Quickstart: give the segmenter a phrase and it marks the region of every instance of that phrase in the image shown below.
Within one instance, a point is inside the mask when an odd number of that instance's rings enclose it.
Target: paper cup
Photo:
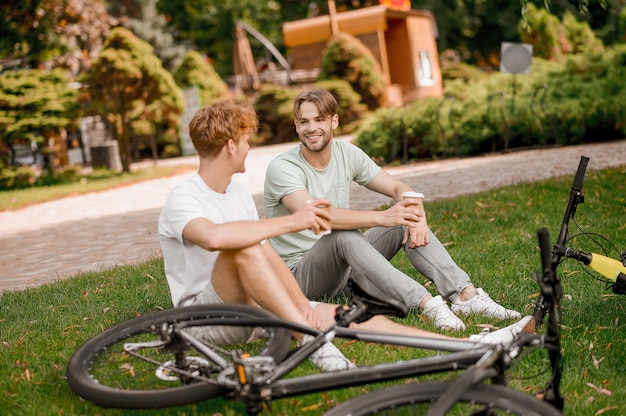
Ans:
[[[321,229],[318,235],[326,235],[331,233],[332,231],[332,227],[330,221],[323,219],[324,224]],[[319,205],[318,208],[320,208],[325,209],[330,215],[330,206],[326,205]]]
[[[414,203],[410,203],[406,206],[418,205],[421,200],[423,200],[424,196],[423,193],[415,192],[404,192],[402,195],[403,200],[410,200],[408,201],[414,200]]]

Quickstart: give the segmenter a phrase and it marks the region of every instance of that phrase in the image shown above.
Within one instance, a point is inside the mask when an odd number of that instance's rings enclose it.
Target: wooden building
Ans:
[[[399,105],[422,97],[440,97],[443,92],[442,80],[436,43],[437,30],[434,18],[430,12],[418,10],[405,10],[380,5],[289,22],[283,24],[283,35],[285,46],[290,49],[291,67],[295,70],[309,70],[319,68],[323,51],[327,42],[336,31],[352,34],[364,43],[373,53],[378,60],[388,84],[388,98],[391,104]]]

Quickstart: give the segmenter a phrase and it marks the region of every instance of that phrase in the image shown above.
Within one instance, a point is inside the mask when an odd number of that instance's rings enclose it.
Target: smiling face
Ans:
[[[319,153],[328,147],[332,139],[333,131],[338,125],[338,115],[326,116],[320,114],[319,110],[315,104],[311,102],[302,102],[299,107],[299,115],[294,121],[296,130],[299,138],[304,147],[311,152]]]

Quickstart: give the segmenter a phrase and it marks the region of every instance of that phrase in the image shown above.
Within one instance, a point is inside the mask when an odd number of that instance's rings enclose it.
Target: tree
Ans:
[[[36,143],[37,147],[45,149],[49,137],[57,135],[77,120],[80,114],[80,107],[77,100],[78,91],[69,84],[71,80],[66,71],[59,69],[53,71],[31,70],[25,70],[5,72],[0,75],[0,136],[7,147],[11,148],[15,142]]]
[[[178,119],[184,107],[184,101],[182,91],[175,83],[171,74],[164,69],[161,62],[152,52],[151,46],[126,29],[119,27],[114,29],[106,40],[102,51],[90,70],[86,73],[83,79],[95,111],[112,124],[114,138],[118,141],[123,170],[128,173],[132,159],[133,123],[144,126],[148,123],[154,125],[164,124],[172,130],[178,123]]]
[[[281,23],[278,3],[253,0],[187,0],[181,1],[159,0],[157,6],[168,18],[177,30],[187,38],[193,41],[198,50],[206,54],[219,74],[224,75],[232,74],[232,51],[235,27],[238,20],[243,20],[262,31],[264,35],[274,42],[278,41],[281,35]]]
[[[216,101],[231,98],[231,94],[227,84],[223,81],[208,61],[199,53],[195,51],[188,51],[179,67],[175,70],[173,74],[175,82],[182,88],[197,87],[198,89],[201,106],[209,105]]]
[[[520,20],[519,27],[520,36],[523,42],[533,44],[533,55],[546,59],[558,59],[570,53],[582,53],[586,52],[601,53],[605,47],[594,34],[587,23],[579,21],[569,12],[564,13],[562,21],[547,10],[538,8],[529,3],[524,22]]]
[[[566,13],[571,13],[577,20],[588,23],[594,31],[606,31],[605,44],[610,39],[614,42],[620,37],[616,35],[618,23],[617,14],[626,7],[622,0],[599,0],[595,1],[579,0],[521,0],[522,3],[503,0],[412,0],[412,8],[430,10],[435,18],[438,30],[437,42],[439,51],[452,50],[464,61],[482,66],[489,66],[496,68],[499,62],[501,42],[520,42],[521,40],[517,27],[520,22],[524,24],[528,16],[528,10],[531,5],[544,10],[558,19],[562,19]]]
[[[172,26],[169,26],[164,15],[159,13],[156,6],[158,0],[126,0],[122,1],[112,2],[109,8],[109,13],[118,18],[123,26],[130,30],[143,40],[151,44],[154,49],[154,52],[162,62],[164,67],[171,71],[175,67],[180,64],[187,49],[193,46],[191,42],[180,38]]]
[[[327,14],[327,0],[313,0],[309,1],[291,0],[260,1],[256,0],[158,0],[157,7],[183,37],[192,41],[200,52],[206,54],[219,74],[224,77],[233,73],[232,62],[232,54],[234,35],[237,21],[241,20],[252,26],[270,40],[281,53],[286,53],[282,37],[282,24],[287,21],[300,19],[319,14]],[[269,57],[262,44],[252,37],[250,43],[256,58]],[[355,7],[352,3],[360,3],[352,0],[337,0],[338,8]]]
[[[11,57],[20,67],[36,67],[43,66],[47,68],[62,67],[68,69],[75,75],[80,72],[93,56],[97,55],[104,39],[113,23],[110,19],[102,0],[5,0],[0,5],[0,12],[3,17],[0,21],[0,57]]]

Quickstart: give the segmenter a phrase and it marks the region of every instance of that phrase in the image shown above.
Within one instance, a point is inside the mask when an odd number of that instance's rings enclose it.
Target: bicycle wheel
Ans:
[[[324,414],[328,416],[402,415],[424,415],[437,399],[452,386],[453,382],[429,382],[420,384],[408,384],[381,389],[347,401]],[[531,416],[557,416],[562,414],[555,407],[530,395],[499,385],[476,385],[464,392],[458,401],[445,415],[492,415],[507,414]]]
[[[240,305],[195,305],[188,307],[170,309],[131,319],[110,328],[90,339],[77,349],[69,361],[66,374],[70,387],[81,397],[103,407],[134,408],[156,408],[189,404],[223,394],[227,389],[214,382],[224,365],[215,364],[219,359],[211,360],[175,334],[182,329],[197,338],[196,330],[244,329],[251,333],[255,330],[254,319],[277,318],[272,314],[261,309]],[[255,356],[270,356],[277,363],[284,359],[290,347],[290,332],[281,328],[264,327],[265,335],[253,341],[237,344],[215,345],[202,338],[202,344],[226,360],[222,364],[231,360],[230,352],[237,349]],[[246,327],[220,325],[219,321],[224,319],[250,321],[250,325]],[[142,346],[131,353],[128,352],[129,346]]]

